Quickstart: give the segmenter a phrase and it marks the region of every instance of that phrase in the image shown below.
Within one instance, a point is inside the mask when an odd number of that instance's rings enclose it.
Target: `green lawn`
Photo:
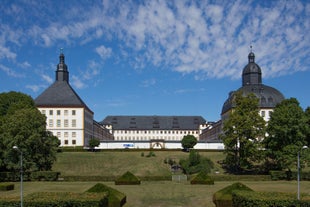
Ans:
[[[57,154],[57,160],[53,166],[53,170],[61,172],[61,175],[66,176],[78,175],[81,176],[119,176],[128,171],[129,171],[138,176],[161,176],[170,175],[169,165],[164,163],[165,158],[169,158],[174,160],[177,162],[183,158],[187,158],[189,154],[181,151],[154,151],[155,157],[146,157],[150,151],[133,151],[127,152],[113,151],[106,151],[104,152],[65,152]],[[201,156],[205,156],[208,157],[216,163],[218,171],[220,168],[216,161],[223,159],[223,152],[200,152]],[[144,156],[140,155],[144,152]]]
[[[150,151],[130,151],[126,152],[112,151],[106,151],[93,153],[91,152],[65,152],[57,154],[57,160],[53,167],[53,171],[59,171],[64,176],[120,176],[128,170],[138,176],[161,176],[170,175],[169,166],[164,163],[164,159],[169,158],[178,162],[180,159],[188,157],[189,153],[178,151],[154,151],[156,157],[146,157]],[[214,207],[212,200],[212,195],[217,191],[233,183],[233,181],[228,182],[215,182],[215,185],[190,185],[188,181],[180,183],[169,181],[153,181],[151,182],[144,182],[140,185],[116,185],[112,182],[103,182],[106,184],[126,194],[128,199],[125,207],[158,207],[205,206]],[[84,192],[98,182],[24,182],[24,194],[26,195],[35,192]],[[289,192],[293,193],[297,193],[297,185],[296,181],[240,181],[254,190],[261,191]],[[216,164],[216,169],[222,175],[223,171],[217,162],[225,158],[222,152],[200,152],[200,155],[210,158]],[[10,196],[19,197],[19,182],[15,183],[15,190],[6,192],[0,191],[0,196],[5,197]],[[310,181],[301,181],[301,192],[310,195]],[[144,152],[144,156],[140,155]]]
[[[159,181],[155,182],[144,182],[140,185],[116,185],[112,182],[104,182],[104,184],[108,185],[126,194],[128,200],[124,207],[174,207],[203,206],[213,207],[215,206],[212,201],[212,195],[217,191],[233,183],[234,182],[216,182],[215,185],[190,185],[189,182],[181,183],[169,181]],[[24,182],[24,195],[36,192],[84,192],[98,182]],[[265,191],[286,192],[297,193],[297,185],[296,181],[245,181],[242,182],[254,190],[259,191]],[[6,192],[0,191],[0,197],[9,196],[19,197],[19,183],[15,183],[15,190]],[[303,181],[301,184],[301,192],[310,195],[310,182]]]

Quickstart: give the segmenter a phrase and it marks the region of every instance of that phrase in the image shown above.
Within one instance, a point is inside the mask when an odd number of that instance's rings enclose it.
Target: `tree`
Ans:
[[[197,144],[197,140],[195,136],[191,135],[185,135],[182,140],[181,142],[182,146],[184,149],[188,149],[192,148]]]
[[[179,163],[183,170],[186,174],[192,174],[201,172],[210,173],[212,168],[214,168],[214,164],[209,158],[205,158],[201,157],[199,153],[196,150],[192,149],[191,148],[188,159],[181,159]]]
[[[98,147],[100,144],[100,140],[96,138],[92,138],[88,141],[90,142],[88,143],[91,150],[94,151],[95,147]]]
[[[306,116],[308,129],[306,130],[308,131],[307,134],[307,139],[306,137],[307,141],[307,146],[309,146],[310,148],[310,107],[307,107],[305,111],[305,114]]]
[[[309,134],[309,118],[308,120],[306,114],[303,110],[299,105],[299,103],[296,98],[291,98],[283,101],[276,106],[272,114],[268,123],[267,131],[268,135],[264,141],[268,157],[268,167],[272,169],[276,169],[280,170],[285,169],[289,169],[293,166],[296,166],[296,157],[298,152],[303,146],[308,144],[307,137]]]
[[[19,153],[13,149],[13,146],[18,146],[19,150],[23,153],[23,164],[24,170],[51,170],[53,162],[56,160],[56,155],[57,149],[60,143],[57,137],[54,136],[46,130],[46,117],[40,113],[40,111],[35,107],[34,102],[31,97],[21,93],[13,92],[0,94],[0,106],[1,110],[0,127],[0,143],[1,147],[0,156],[0,170],[4,171],[8,171],[16,169],[19,169]]]
[[[223,129],[223,133],[221,138],[225,146],[225,150],[224,153],[226,154],[225,163],[228,170],[233,172],[238,173],[243,171],[252,169],[254,163],[258,161],[262,158],[262,154],[260,151],[261,147],[261,142],[264,137],[265,133],[265,126],[266,124],[263,118],[259,115],[258,98],[254,94],[250,94],[244,97],[241,92],[236,92],[234,96],[234,104],[235,106],[232,111],[228,118],[224,122]]]

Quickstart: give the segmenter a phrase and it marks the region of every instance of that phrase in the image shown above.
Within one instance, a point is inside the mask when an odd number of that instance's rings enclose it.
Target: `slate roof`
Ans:
[[[62,53],[60,56],[60,64],[58,64],[56,74],[56,78],[55,82],[44,91],[34,100],[37,107],[82,107],[87,109],[92,113],[93,113],[87,106],[79,96],[70,85],[69,82],[67,67],[64,63],[64,56]]]
[[[87,106],[74,90],[67,82],[63,81],[56,81],[36,98],[35,101],[36,106],[41,107],[84,107],[88,108]]]
[[[249,61],[247,65],[244,67],[242,75],[242,86],[236,91],[241,91],[243,94],[245,96],[251,93],[255,94],[259,100],[259,108],[273,108],[280,102],[285,99],[281,92],[274,88],[266,85],[262,84],[262,75],[260,67],[255,62],[255,56],[253,52],[251,52],[248,57]],[[222,114],[228,111],[235,106],[233,102],[235,91],[231,91],[228,98],[223,105],[222,110]]]
[[[113,130],[198,130],[200,124],[206,124],[206,120],[200,116],[107,116],[104,120],[100,122],[103,125],[112,125]]]

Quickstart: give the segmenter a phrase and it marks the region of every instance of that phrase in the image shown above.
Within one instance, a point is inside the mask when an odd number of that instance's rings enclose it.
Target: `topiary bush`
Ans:
[[[190,182],[192,184],[201,184],[210,185],[214,185],[214,180],[205,172],[201,172],[195,176]]]
[[[222,189],[213,194],[213,202],[216,206],[217,207],[233,207],[232,200],[232,193],[235,191],[253,191],[252,189],[243,184],[239,182],[237,182]]]
[[[117,179],[115,181],[115,185],[140,185],[141,182],[139,178],[138,178],[133,174],[131,172],[127,171],[127,172]]]
[[[126,195],[117,190],[107,186],[101,183],[98,183],[92,187],[85,192],[92,193],[96,193],[107,192],[108,194],[108,206],[111,207],[119,207],[123,206],[126,202]]]

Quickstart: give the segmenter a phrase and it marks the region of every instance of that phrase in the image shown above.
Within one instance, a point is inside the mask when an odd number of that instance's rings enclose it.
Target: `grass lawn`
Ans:
[[[163,162],[166,158],[175,160],[177,162],[183,158],[187,158],[190,154],[180,151],[154,151],[155,157],[147,157],[150,151],[146,150],[147,151],[136,151],[122,152],[118,151],[88,152],[65,152],[57,154],[57,160],[53,166],[53,170],[61,172],[61,175],[66,176],[78,175],[81,176],[119,176],[128,171],[129,171],[138,176],[161,176],[170,175],[170,170],[169,166]],[[223,159],[223,152],[198,152],[203,156],[208,157],[215,162],[217,171],[222,169],[218,166],[217,161]],[[144,156],[140,155],[144,152]]]
[[[212,201],[212,195],[217,191],[233,183],[234,182],[216,182],[215,185],[190,185],[189,182],[181,183],[169,181],[159,181],[155,182],[144,182],[140,185],[116,185],[112,182],[104,182],[104,184],[108,185],[126,194],[128,200],[124,207],[174,207],[203,206],[213,207],[215,206]],[[24,182],[24,195],[26,195],[35,192],[83,192],[85,191],[97,183],[98,182]],[[254,181],[244,181],[243,183],[256,191],[265,191],[286,192],[297,193],[297,185],[296,181],[263,181],[258,182]],[[0,191],[0,196],[5,197],[10,196],[19,197],[19,183],[15,183],[15,190],[6,192]],[[301,184],[301,192],[310,195],[310,182],[303,181]]]
[[[154,151],[155,157],[147,157],[149,151],[128,151],[122,152],[118,151],[86,152],[65,152],[57,154],[57,160],[53,166],[53,170],[61,172],[62,176],[119,176],[128,171],[138,176],[161,176],[170,175],[171,173],[168,165],[164,163],[164,159],[172,159],[177,162],[181,159],[189,157],[189,153],[178,151]],[[128,200],[124,207],[167,207],[204,206],[213,207],[215,206],[212,201],[212,197],[215,192],[235,182],[236,181],[227,181],[215,182],[215,185],[190,185],[188,180],[180,183],[169,181],[146,181],[138,185],[114,185],[114,182],[101,182],[126,194]],[[24,195],[36,192],[84,192],[98,182],[24,182]],[[268,191],[297,193],[297,181],[242,181],[244,184],[257,191]],[[223,170],[217,162],[224,159],[223,152],[199,152],[201,156],[210,158],[215,163],[215,168],[213,172],[218,171],[222,174]],[[14,191],[0,191],[0,197],[19,197],[19,183],[16,181]],[[310,195],[310,181],[301,181],[301,192]],[[141,156],[143,152],[144,156]]]

